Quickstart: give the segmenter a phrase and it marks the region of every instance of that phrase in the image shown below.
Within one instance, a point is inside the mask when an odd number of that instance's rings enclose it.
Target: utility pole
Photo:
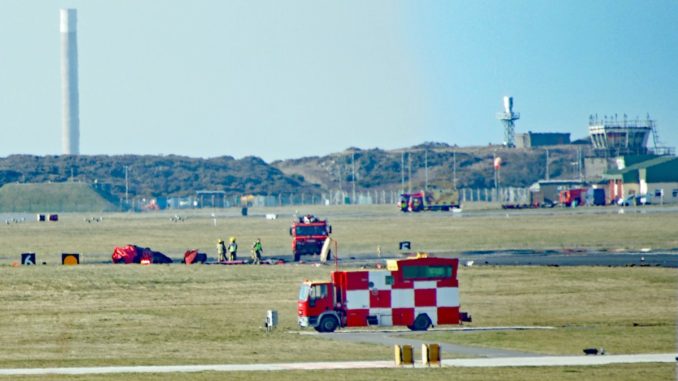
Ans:
[[[545,150],[546,156],[546,166],[545,180],[549,180],[550,178],[550,173],[549,154],[549,150],[547,149]]]
[[[453,151],[453,184],[455,190],[457,187],[456,167],[456,151]]]
[[[412,194],[412,180],[411,182],[412,174],[412,163],[411,152],[408,152],[408,193]]]
[[[405,183],[404,174],[404,151],[402,151],[401,154],[401,194],[405,192],[404,187],[404,181]]]
[[[428,190],[428,179],[429,181],[428,172],[428,165],[427,150],[425,150],[425,190]]]
[[[583,177],[582,164],[582,152],[580,147],[578,147],[577,150],[577,155],[578,171],[579,179],[581,182]]]
[[[352,155],[352,202],[350,203],[355,204],[356,202],[356,188],[355,161],[355,152],[353,152]]]
[[[128,192],[129,188],[128,179],[128,166],[126,165],[124,166],[125,174],[125,201],[126,207],[129,207]]]

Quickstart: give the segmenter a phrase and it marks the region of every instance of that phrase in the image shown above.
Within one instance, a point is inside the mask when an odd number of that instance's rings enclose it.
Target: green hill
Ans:
[[[410,178],[414,189],[423,187],[428,176],[429,185],[441,188],[451,187],[456,174],[457,188],[489,188],[494,186],[494,173],[493,164],[495,156],[502,158],[500,179],[502,186],[526,187],[539,180],[545,178],[546,166],[546,154],[544,148],[523,149],[498,146],[474,147],[455,147],[442,143],[427,143],[412,147],[393,150],[371,149],[365,150],[353,147],[342,152],[320,157],[308,157],[274,162],[271,164],[289,176],[299,176],[309,182],[319,184],[325,189],[350,189],[353,179],[352,175],[355,170],[356,184],[359,189],[400,189],[403,174],[409,184]],[[570,145],[566,146],[549,147],[550,179],[577,177],[572,165],[577,159],[577,146]]]
[[[237,159],[227,156],[205,159],[171,155],[164,156],[144,155],[125,155],[117,156],[97,155],[93,156],[81,155],[42,156],[24,155],[13,155],[0,159],[0,185],[14,183],[49,183],[80,182],[95,185],[97,190],[116,205],[126,197],[179,197],[195,195],[196,190],[218,190],[230,195],[254,194],[261,195],[300,192],[312,193],[318,191],[319,187],[305,182],[302,177],[286,175],[276,168],[253,156]]]
[[[114,205],[109,202],[89,186],[83,183],[64,183],[20,184],[12,183],[0,187],[0,212],[61,212],[110,211],[115,209]]]
[[[444,143],[425,143],[413,147],[391,150],[350,148],[344,151],[323,156],[307,157],[266,163],[261,159],[253,156],[237,159],[227,156],[206,159],[172,155],[77,156],[73,155],[49,156],[13,155],[0,159],[0,186],[5,185],[0,196],[0,210],[7,211],[89,211],[115,209],[124,199],[193,196],[200,190],[221,191],[234,198],[244,194],[267,195],[313,194],[351,189],[355,180],[356,190],[398,190],[403,179],[414,189],[421,188],[428,182],[431,187],[448,188],[455,182],[458,188],[489,188],[494,186],[493,160],[496,155],[502,159],[500,182],[503,187],[526,187],[546,176],[546,152],[545,148],[523,149],[509,149],[502,146],[464,147],[451,146]],[[574,178],[579,146],[569,145],[548,148],[550,179]]]

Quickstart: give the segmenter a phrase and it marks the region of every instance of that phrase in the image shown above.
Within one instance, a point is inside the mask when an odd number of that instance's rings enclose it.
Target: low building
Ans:
[[[604,157],[585,157],[584,160],[584,177],[587,179],[602,179],[605,174],[612,168],[615,168],[616,163],[614,158]]]
[[[611,200],[627,199],[636,197],[643,197],[647,202],[656,204],[669,203],[678,203],[678,158],[671,156],[663,156],[634,163],[627,166],[623,161],[618,169],[609,171],[603,178],[609,181],[609,188],[608,195]]]
[[[529,187],[531,198],[531,204],[536,205],[547,204],[557,202],[559,201],[559,196],[561,191],[579,188],[589,187],[589,182],[578,180],[540,180]]]
[[[571,144],[570,143],[570,133],[537,133],[529,131],[529,132],[522,134],[516,134],[515,144],[517,148],[528,148]]]
[[[617,169],[622,169],[631,165],[656,158],[660,157],[659,155],[651,154],[646,154],[642,155],[628,155],[616,157],[607,157],[603,156],[597,157],[586,157],[584,160],[584,177],[587,179],[603,179],[606,174],[611,171]]]

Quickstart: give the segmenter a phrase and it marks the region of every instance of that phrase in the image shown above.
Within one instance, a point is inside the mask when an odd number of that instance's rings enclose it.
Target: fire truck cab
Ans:
[[[336,299],[333,285],[329,282],[307,282],[303,283],[300,289],[298,306],[299,322],[300,326],[311,326],[320,332],[333,332],[336,328],[340,326],[342,318],[340,312],[334,308]]]
[[[306,281],[301,284],[298,302],[298,324],[303,327],[312,327],[320,332],[332,332],[340,327],[391,326],[406,326],[412,330],[423,331],[432,326],[443,324],[460,324],[462,320],[460,310],[457,275],[458,258],[435,258],[419,253],[416,257],[387,261],[387,269],[344,271],[332,271],[330,281]]]

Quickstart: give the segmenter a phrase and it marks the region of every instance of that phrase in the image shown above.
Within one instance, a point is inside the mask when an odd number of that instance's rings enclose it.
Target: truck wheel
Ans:
[[[294,262],[299,262],[300,258],[300,253],[295,250],[294,250],[293,254],[294,258]]]
[[[326,316],[321,320],[317,330],[320,332],[334,332],[338,326],[338,322],[336,318],[333,316]]]
[[[412,325],[407,327],[413,331],[426,331],[432,324],[430,318],[425,314],[419,314]]]

